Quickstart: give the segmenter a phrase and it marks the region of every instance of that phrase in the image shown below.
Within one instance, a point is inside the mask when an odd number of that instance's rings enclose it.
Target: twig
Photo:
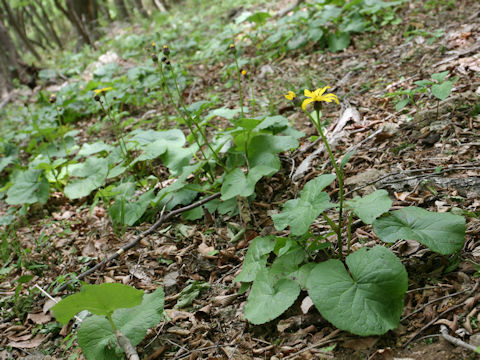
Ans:
[[[448,334],[448,327],[442,324],[440,328],[440,331],[443,338],[449,342],[453,344],[476,352],[477,347],[452,336]]]
[[[466,297],[463,298],[459,304],[455,305],[444,311],[416,332],[414,334],[404,345],[404,348],[406,348],[410,342],[411,342],[421,333],[428,328],[433,324],[439,319],[449,312],[458,308],[464,306],[465,299],[466,301],[470,295],[476,291],[480,284],[480,280],[478,280],[473,288]]]
[[[437,167],[433,168],[424,168],[418,169],[404,170],[387,174],[380,177],[364,185],[355,188],[348,192],[344,195],[348,195],[354,192],[366,187],[374,184],[387,178],[396,176],[398,175],[415,173],[419,172],[423,173],[427,171],[433,171],[437,170]],[[394,180],[388,182],[388,184],[410,180],[420,177],[430,176],[435,175],[440,175],[440,174],[452,171],[459,170],[477,169],[480,164],[478,163],[471,163],[473,164],[459,165],[454,165],[437,172],[433,174],[429,174],[411,177],[406,179]]]
[[[75,280],[80,280],[87,276],[91,274],[106,264],[117,258],[125,252],[134,247],[140,240],[153,233],[166,221],[172,217],[182,213],[200,206],[208,202],[221,196],[221,193],[216,193],[192,204],[186,206],[172,211],[164,216],[162,211],[159,219],[148,229],[140,234],[133,240],[118,250],[113,254],[88,270],[84,272],[77,276],[77,277],[62,285],[58,290],[60,292],[62,291],[70,284]]]
[[[294,358],[300,354],[304,352],[320,346],[326,345],[326,344],[334,341],[335,340],[331,338],[333,338],[341,331],[340,329],[336,329],[331,333],[315,344],[307,347],[296,352],[282,359],[286,360]]]
[[[129,360],[140,360],[139,356],[135,348],[127,337],[117,329],[116,331],[115,329],[115,335],[117,339],[117,341],[121,348],[124,350],[126,359]]]
[[[442,300],[448,298],[453,297],[457,295],[462,294],[468,291],[470,291],[470,288],[469,288],[462,291],[447,295],[433,300],[428,302],[409,314],[403,317],[400,321],[402,321],[424,309],[426,307],[431,304]]]
[[[36,284],[35,283],[34,287],[38,288],[42,293],[43,294],[48,298],[57,304],[60,301],[58,301],[54,298],[42,288]],[[83,320],[76,315],[74,317],[77,321],[81,323]]]

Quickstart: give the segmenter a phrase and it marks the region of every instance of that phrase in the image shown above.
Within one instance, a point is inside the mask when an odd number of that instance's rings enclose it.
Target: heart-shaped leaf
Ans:
[[[86,310],[97,315],[111,315],[115,309],[137,306],[142,302],[143,292],[132,287],[118,283],[105,283],[100,285],[83,285],[81,291],[64,299],[52,307],[55,317],[60,323],[65,324],[75,315],[81,311]]]
[[[376,220],[373,224],[373,230],[381,240],[389,243],[394,242],[399,239],[411,240],[415,240],[431,249],[433,251],[445,255],[450,254],[461,249],[465,240],[465,219],[461,216],[448,213],[440,213],[432,212],[416,207],[407,207],[393,212]]]
[[[317,264],[310,273],[307,282],[307,289],[310,297],[319,311],[327,320],[340,329],[362,336],[382,334],[398,326],[400,317],[403,310],[403,299],[408,286],[407,272],[399,259],[389,250],[381,246],[376,246],[371,249],[363,248],[347,256],[346,261],[349,271],[345,267],[341,261],[334,259]]]
[[[254,281],[256,277],[258,272],[265,268],[267,261],[268,256],[274,249],[276,241],[274,236],[269,236],[265,237],[256,237],[250,244],[247,251],[241,273],[233,281],[242,282],[250,282]]]
[[[268,269],[264,268],[258,272],[254,282],[244,309],[244,313],[247,320],[254,324],[262,324],[272,320],[279,316],[285,311],[294,303],[300,292],[300,287],[295,281],[288,279],[283,279],[277,280],[275,275],[270,274]]]
[[[450,94],[452,89],[453,83],[452,81],[445,81],[444,83],[432,85],[431,91],[433,95],[437,98],[442,101],[446,99]]]
[[[84,163],[76,164],[69,166],[69,171],[72,176],[74,176],[81,178],[68,183],[64,190],[66,196],[71,199],[77,199],[89,195],[94,190],[100,187],[104,184],[109,169],[108,160],[104,159],[105,158],[89,157]]]
[[[148,329],[155,326],[163,319],[164,297],[164,293],[162,288],[158,288],[154,293],[144,295],[143,300],[140,305],[131,308],[119,309],[113,313],[112,319],[117,328],[129,339],[133,346],[139,344],[144,338]],[[78,331],[78,341],[87,360],[107,359],[116,360],[124,359],[123,355],[118,353],[115,348],[116,340],[115,334],[108,320],[103,316],[93,315],[84,320]]]
[[[314,220],[325,210],[333,206],[330,202],[329,195],[322,190],[332,182],[337,177],[332,174],[324,174],[308,182],[303,189],[299,199],[290,200],[286,202],[281,213],[272,215],[276,230],[282,230],[289,226],[291,234],[299,236],[305,234]]]
[[[49,196],[49,184],[43,175],[43,171],[31,169],[17,173],[12,180],[13,186],[8,189],[6,202],[11,205],[28,204],[32,204],[38,202],[45,203]]]
[[[390,199],[386,190],[376,190],[376,191],[368,195],[361,198],[357,196],[351,200],[345,202],[347,206],[351,208],[354,213],[366,224],[372,224],[375,219],[381,215],[389,210],[392,204],[392,200]]]

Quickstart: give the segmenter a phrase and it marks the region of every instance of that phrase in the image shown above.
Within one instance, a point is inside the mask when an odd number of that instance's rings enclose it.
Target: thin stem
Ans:
[[[343,246],[342,235],[343,213],[344,189],[343,178],[343,174],[342,170],[338,166],[334,156],[327,139],[322,130],[320,123],[320,110],[316,108],[317,121],[314,120],[310,113],[306,112],[316,127],[324,143],[328,153],[338,179],[339,187],[339,215],[338,226],[336,230],[337,234],[337,244],[340,258],[343,258]]]
[[[348,238],[347,239],[347,255],[350,254],[351,248],[351,227],[352,223],[353,213],[350,213],[348,217],[347,234]]]
[[[105,114],[106,114],[110,121],[113,127],[115,135],[119,144],[121,150],[125,158],[128,162],[131,162],[131,160],[125,143],[120,131],[119,133],[115,122],[110,113],[105,107],[103,103],[101,97],[98,102],[99,102]]]
[[[171,71],[179,98],[181,104],[186,114],[190,121],[194,123],[201,135],[203,139],[203,140],[211,152],[217,163],[220,167],[224,168],[224,167],[217,154],[213,149],[210,144],[203,129],[199,124],[190,114],[183,100],[178,84],[175,72],[173,71],[173,67],[171,67]]]
[[[179,115],[184,119],[186,124],[190,131],[194,139],[194,140],[198,147],[200,152],[205,160],[208,160],[199,141],[194,129],[193,130],[191,118],[185,119],[183,114],[175,101],[173,96],[168,86],[166,77],[161,66],[159,66],[160,73],[161,73],[165,91],[169,97],[172,104],[175,108]],[[213,183],[214,180],[214,176],[210,169],[207,169],[207,173]],[[178,93],[180,101],[183,104],[180,93]],[[178,91],[179,89],[177,84],[175,80],[175,83]],[[188,111],[186,116],[189,116]]]
[[[114,331],[114,332],[118,330],[112,319],[111,315],[107,314],[108,315],[105,315],[111,326]]]
[[[241,80],[241,76],[240,69],[237,58],[236,53],[234,54],[235,66],[236,64],[237,79],[239,90],[240,102],[240,106],[241,114],[242,118],[244,118],[243,99],[243,94]]]

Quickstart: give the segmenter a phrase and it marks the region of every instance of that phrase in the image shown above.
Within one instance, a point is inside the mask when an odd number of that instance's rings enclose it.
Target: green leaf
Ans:
[[[154,293],[143,295],[143,300],[140,305],[130,308],[115,310],[112,316],[112,319],[117,328],[129,339],[133,346],[138,345],[145,337],[148,329],[157,325],[163,319],[164,299],[164,294],[163,290],[160,286]],[[123,355],[119,354],[120,350],[116,344],[116,337],[107,319],[102,316],[93,315],[85,319],[78,330],[78,341],[87,360],[109,359],[116,360],[124,359]]]
[[[342,168],[347,164],[351,157],[355,154],[355,150],[351,151],[350,151],[344,155],[339,165],[340,169],[344,169]]]
[[[465,219],[461,216],[448,213],[438,213],[432,212],[416,207],[408,207],[390,213],[385,216],[378,219],[373,223],[373,230],[381,240],[389,243],[394,242],[399,239],[414,240],[426,246],[435,252],[445,255],[454,253],[462,248],[465,240]]]
[[[265,237],[257,237],[253,239],[248,248],[244,261],[241,273],[233,280],[239,282],[252,282],[256,277],[258,272],[265,268],[269,254],[274,250],[275,245],[276,241],[274,236],[269,236]]]
[[[237,196],[248,197],[255,193],[255,184],[264,176],[270,176],[278,170],[278,168],[272,168],[268,166],[259,165],[252,168],[246,176],[239,168],[234,169],[233,171],[226,175],[221,190],[222,195],[221,200],[227,200]]]
[[[163,141],[166,146],[176,146],[180,147],[184,145],[186,141],[185,137],[182,131],[178,129],[173,129],[165,131],[145,130],[138,129],[133,131],[129,135],[129,142],[134,143],[141,145],[146,145],[158,141]]]
[[[356,197],[351,200],[345,202],[346,205],[351,208],[356,215],[366,224],[372,224],[375,219],[381,215],[389,210],[392,204],[392,200],[390,199],[386,190],[376,190],[376,191],[366,196],[362,197]]]
[[[92,285],[84,284],[79,293],[67,297],[52,307],[55,317],[60,323],[65,324],[80,311],[85,310],[97,315],[111,315],[115,309],[137,306],[142,302],[143,292],[132,287],[118,283],[105,283],[100,285]]]
[[[250,15],[247,19],[248,21],[253,22],[257,24],[262,24],[266,23],[266,20],[272,16],[267,12],[257,12],[252,15]]]
[[[31,169],[17,173],[12,180],[13,186],[8,189],[6,202],[11,205],[32,204],[37,202],[44,203],[48,200],[49,194],[49,184],[43,175],[43,171]]]
[[[299,199],[290,200],[286,202],[281,213],[273,215],[272,216],[276,230],[282,230],[289,226],[292,235],[302,235],[306,233],[313,222],[323,211],[334,206],[329,201],[330,199],[328,194],[322,191],[327,186],[337,177],[333,174],[324,174],[308,182],[303,189]]]
[[[70,175],[81,178],[70,182],[64,187],[64,194],[71,199],[77,199],[89,195],[94,190],[100,187],[104,184],[109,169],[108,160],[103,158],[90,157],[83,163],[70,165],[69,168]]]
[[[395,109],[397,110],[395,111],[400,111],[402,109],[407,105],[408,105],[410,101],[409,98],[406,98],[402,100],[397,103]]]
[[[262,268],[257,274],[245,306],[244,311],[245,316],[248,321],[254,324],[263,324],[276,318],[289,308],[296,300],[300,292],[300,287],[295,281],[288,279],[283,279],[277,280],[275,276],[270,273],[266,268]]]
[[[330,51],[335,52],[342,50],[348,47],[350,43],[350,34],[346,32],[342,32],[340,33],[329,33],[327,37],[328,46]]]
[[[453,83],[452,81],[445,81],[444,83],[432,85],[431,91],[433,95],[437,98],[442,101],[446,99],[450,94],[452,89]]]
[[[399,259],[389,250],[381,246],[376,246],[371,249],[362,248],[346,257],[347,270],[341,261],[333,259],[317,264],[311,272],[307,282],[307,289],[310,297],[321,314],[337,328],[362,336],[383,334],[388,331],[397,327],[403,310],[403,299],[408,286],[407,272]]]
[[[226,118],[224,119],[230,120],[234,118],[237,114],[241,112],[241,109],[231,109],[223,107],[224,108],[220,108],[210,111],[206,118],[209,120],[214,117],[216,116]]]
[[[174,307],[175,309],[182,308],[186,307],[192,304],[193,300],[194,300],[199,296],[201,292],[209,289],[210,287],[209,283],[198,281],[191,281],[181,292],[178,301]]]
[[[114,222],[124,225],[132,226],[136,222],[140,219],[145,212],[149,205],[151,201],[155,198],[154,189],[152,189],[139,196],[137,200],[132,202],[130,197],[117,196],[115,201],[113,205],[108,209],[108,212]]]
[[[108,152],[112,151],[114,147],[110,145],[106,144],[102,141],[97,141],[97,142],[90,144],[88,143],[84,143],[82,147],[79,151],[77,155],[80,156],[88,156],[104,151]]]
[[[448,69],[447,71],[432,74],[431,77],[433,79],[440,83],[441,82],[444,80],[449,73]]]

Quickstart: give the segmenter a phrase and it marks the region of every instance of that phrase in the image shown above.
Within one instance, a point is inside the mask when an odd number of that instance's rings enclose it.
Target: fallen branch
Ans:
[[[305,1],[303,0],[296,0],[296,2],[291,6],[278,12],[274,17],[279,18],[283,17],[284,16],[295,9],[296,8],[302,3]]]
[[[441,325],[440,331],[443,338],[449,342],[453,344],[473,351],[476,352],[477,347],[452,336],[448,334],[449,331],[446,325]]]
[[[127,337],[117,329],[116,331],[115,329],[115,335],[117,339],[117,341],[121,348],[124,350],[125,354],[127,360],[140,360],[139,356],[135,348]]]
[[[153,233],[166,221],[172,217],[182,213],[200,206],[208,202],[221,196],[221,193],[216,193],[192,204],[186,206],[172,211],[165,215],[162,213],[159,218],[150,228],[145,231],[141,233],[133,240],[118,250],[113,254],[88,270],[82,273],[75,278],[66,283],[61,286],[58,291],[62,291],[75,280],[80,280],[96,271],[98,269],[117,258],[125,252],[134,247],[140,240]]]

